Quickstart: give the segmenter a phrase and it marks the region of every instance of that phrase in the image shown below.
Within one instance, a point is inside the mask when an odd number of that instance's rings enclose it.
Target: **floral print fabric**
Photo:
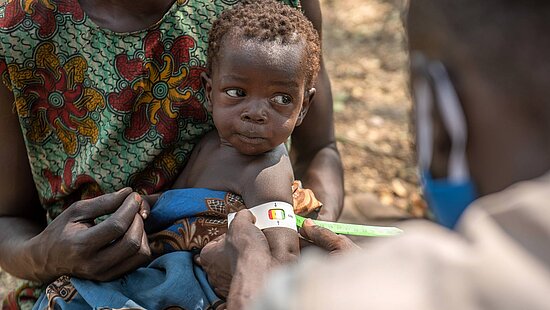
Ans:
[[[159,22],[145,30],[128,33],[118,33],[98,27],[83,11],[77,0],[10,0],[0,5],[0,79],[14,94],[13,107],[19,118],[34,179],[42,205],[47,210],[50,221],[76,200],[91,198],[128,186],[141,193],[154,193],[168,188],[184,166],[196,142],[214,126],[205,108],[205,98],[200,81],[200,74],[205,70],[208,32],[212,23],[223,10],[236,4],[239,0],[222,0],[200,1],[177,0]],[[298,0],[285,0],[287,4],[298,6]],[[17,303],[25,298],[21,295],[11,300]]]
[[[118,33],[97,27],[82,10],[77,0],[11,0],[0,6],[0,78],[13,92],[15,99],[14,108],[19,117],[27,148],[34,178],[42,204],[47,210],[51,220],[74,201],[94,197],[129,185],[140,193],[153,193],[168,187],[185,164],[194,145],[213,125],[204,105],[205,99],[199,76],[205,69],[208,31],[213,20],[226,8],[236,4],[237,0],[193,1],[177,0],[159,23],[145,30],[129,33]]]

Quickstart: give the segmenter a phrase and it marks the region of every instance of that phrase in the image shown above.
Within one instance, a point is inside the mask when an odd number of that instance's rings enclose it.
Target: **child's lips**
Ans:
[[[237,134],[237,135],[241,141],[242,141],[249,144],[259,144],[264,142],[265,140],[265,138],[259,136],[253,135],[241,134]]]

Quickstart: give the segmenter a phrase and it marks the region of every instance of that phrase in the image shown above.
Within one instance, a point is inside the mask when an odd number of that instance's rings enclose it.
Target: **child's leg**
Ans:
[[[272,255],[282,264],[291,263],[296,261],[298,257],[300,252],[299,245],[299,240],[298,233],[294,230],[284,227],[271,227],[263,230],[264,233],[268,241]]]

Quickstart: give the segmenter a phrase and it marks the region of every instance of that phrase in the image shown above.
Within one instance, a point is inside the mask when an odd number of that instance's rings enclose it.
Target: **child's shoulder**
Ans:
[[[281,145],[270,151],[257,156],[247,165],[243,172],[243,176],[253,183],[254,183],[263,178],[283,180],[288,178],[293,179],[293,172],[292,167],[288,153],[284,145]]]
[[[250,161],[259,166],[270,167],[274,165],[288,161],[290,164],[290,158],[289,160],[288,152],[284,144],[282,144],[265,153],[258,155],[254,156],[254,158]]]

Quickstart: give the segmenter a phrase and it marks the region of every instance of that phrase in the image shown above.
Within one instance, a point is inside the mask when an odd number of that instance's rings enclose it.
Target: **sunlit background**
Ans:
[[[345,168],[346,202],[342,221],[363,223],[381,220],[424,216],[426,206],[419,193],[409,127],[409,113],[411,106],[407,82],[407,58],[405,36],[402,21],[405,4],[404,0],[322,0],[324,24],[324,44],[325,62],[332,81],[337,139]]]

